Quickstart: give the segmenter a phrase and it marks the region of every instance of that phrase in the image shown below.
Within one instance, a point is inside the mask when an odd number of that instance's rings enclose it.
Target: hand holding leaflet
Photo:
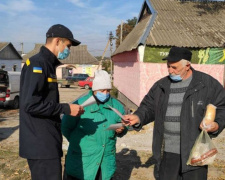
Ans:
[[[94,97],[92,96],[90,97],[89,97],[86,101],[81,104],[81,106],[85,107],[96,103],[96,101]]]
[[[117,124],[112,124],[106,129],[109,130],[115,130],[124,126],[122,123],[115,123]],[[116,109],[112,107],[109,105],[107,106],[114,111],[117,115],[121,117],[121,119],[123,119],[123,115]]]
[[[124,119],[122,114],[116,109],[112,107],[109,105],[107,106],[114,111],[118,116],[120,116],[123,121],[123,122],[127,122],[128,121]]]

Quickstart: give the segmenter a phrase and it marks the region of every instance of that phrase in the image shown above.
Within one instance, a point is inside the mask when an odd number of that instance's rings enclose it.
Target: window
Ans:
[[[15,63],[13,66],[13,71],[16,71],[17,67],[17,65]]]
[[[1,68],[3,71],[5,69],[5,65],[2,65]]]

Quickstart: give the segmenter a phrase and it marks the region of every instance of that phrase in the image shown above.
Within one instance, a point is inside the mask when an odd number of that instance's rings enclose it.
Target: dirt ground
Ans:
[[[154,180],[153,174],[153,170],[154,166],[151,158],[152,152],[151,153],[152,136],[153,124],[146,125],[141,132],[129,131],[127,135],[122,138],[118,138],[117,145],[117,170],[114,177],[114,180]],[[30,179],[30,175],[28,166],[26,160],[19,157],[18,154],[19,115],[18,110],[7,109],[0,107],[0,129],[0,180],[25,180]],[[218,149],[219,152],[215,161],[209,168],[208,180],[225,180],[225,130],[220,136],[213,140]],[[75,86],[70,88],[60,88],[60,98],[61,102],[70,102],[88,91]],[[63,146],[64,154],[65,156],[68,145],[68,142],[64,139]],[[64,156],[61,161],[64,165]]]

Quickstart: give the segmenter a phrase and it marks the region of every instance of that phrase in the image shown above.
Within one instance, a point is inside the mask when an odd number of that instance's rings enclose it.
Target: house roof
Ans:
[[[14,51],[16,56],[18,56],[18,58],[22,60],[22,58],[18,51],[17,51],[11,42],[0,42],[0,51],[1,51],[8,46],[10,46],[12,51]]]
[[[35,44],[35,45],[34,49],[29,52],[25,55],[24,54],[22,63],[25,63],[27,59],[28,59],[38,53],[39,53],[41,46],[45,45],[43,44]]]
[[[137,48],[140,43],[141,40],[148,26],[148,23],[150,19],[150,16],[149,16],[145,18],[135,26],[135,28],[129,33],[125,39],[121,44],[115,51],[113,54],[114,55],[120,53],[124,51],[130,51]]]
[[[99,64],[99,61],[93,56],[89,53],[87,49],[87,45],[81,45],[77,46],[71,46],[70,50],[71,52],[69,56],[69,57],[62,61],[63,64],[97,64],[95,65]]]
[[[89,53],[87,49],[87,45],[80,45],[78,46],[71,46],[70,48],[70,52],[71,50],[69,57],[62,61],[63,64],[97,64],[95,65],[99,64],[98,60]],[[36,54],[40,51],[41,46],[43,46],[43,44],[35,44],[35,48],[23,57],[23,62],[25,63],[26,60]]]
[[[0,51],[4,48],[10,43],[7,42],[0,42]]]
[[[142,7],[138,20],[138,22],[135,27],[113,54],[114,55],[126,51],[130,51],[136,48],[141,44],[145,44],[151,46],[171,46],[190,47],[194,48],[197,47],[201,48],[212,47],[224,47],[225,39],[225,3],[220,1],[216,2],[206,2],[208,3],[200,2],[187,1],[171,0],[145,0]],[[147,13],[149,18],[145,25],[139,25],[144,22],[144,18],[146,19]],[[142,35],[134,33],[138,31],[144,33]]]

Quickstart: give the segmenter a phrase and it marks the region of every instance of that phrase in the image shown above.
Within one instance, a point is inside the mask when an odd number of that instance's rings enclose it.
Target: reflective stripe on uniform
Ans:
[[[29,66],[30,64],[30,60],[28,58],[26,61],[26,65]]]
[[[57,79],[49,78],[48,77],[48,82],[57,82]]]

